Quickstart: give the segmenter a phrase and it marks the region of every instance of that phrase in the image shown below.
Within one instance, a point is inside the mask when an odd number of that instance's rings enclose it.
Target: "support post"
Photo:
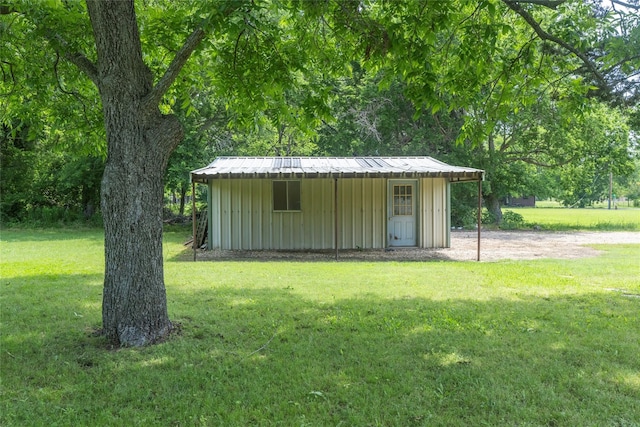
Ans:
[[[338,212],[338,180],[336,177],[334,180],[334,234],[335,256],[336,262],[338,259],[339,246],[338,243],[338,217],[339,219]]]
[[[197,223],[196,210],[195,187],[195,182],[192,175],[192,192],[191,196],[192,200],[192,220],[193,240],[192,244],[193,252],[193,260],[195,263],[197,256]]]
[[[477,223],[477,261],[480,261],[481,233],[481,228],[482,206],[482,177],[478,181],[478,200]]]

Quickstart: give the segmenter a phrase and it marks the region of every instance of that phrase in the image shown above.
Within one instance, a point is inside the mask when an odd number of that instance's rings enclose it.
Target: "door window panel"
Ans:
[[[413,186],[412,184],[393,184],[393,212],[394,216],[409,216],[413,215],[413,196],[412,192]]]

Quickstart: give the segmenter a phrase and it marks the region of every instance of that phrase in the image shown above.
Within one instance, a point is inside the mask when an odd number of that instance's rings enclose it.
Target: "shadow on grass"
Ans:
[[[292,289],[256,289],[221,288],[187,291],[172,287],[169,307],[172,320],[181,325],[181,333],[154,347],[107,352],[86,331],[97,319],[100,307],[94,307],[95,286],[76,284],[77,294],[42,292],[40,305],[50,307],[40,314],[38,306],[28,307],[3,318],[1,363],[4,393],[0,420],[3,425],[233,425],[603,425],[636,425],[640,415],[640,341],[639,300],[616,293],[571,295],[542,298],[524,296],[517,300],[430,300],[422,298],[385,299],[372,294],[325,303],[304,299]],[[52,323],[51,317],[61,308],[75,305],[85,305],[84,320],[65,318]],[[9,295],[3,287],[3,306],[20,305],[19,295]]]
[[[30,229],[12,228],[13,229],[3,229],[0,233],[0,242],[52,242],[64,240],[81,240],[104,241],[104,230],[97,228],[80,228],[58,229],[55,228],[41,229],[28,228]]]
[[[336,261],[335,250],[214,250],[208,251],[199,249],[196,254],[196,262],[234,261],[243,262],[300,262],[304,263],[323,262],[424,262],[459,261],[446,255],[446,249],[441,248],[437,249],[396,248],[386,250],[382,249],[340,250]],[[193,249],[186,249],[168,258],[168,262],[194,262]]]
[[[25,242],[32,241],[41,242],[78,239],[89,240],[104,241],[104,229],[100,227],[81,227],[45,227],[41,228],[33,227],[12,227],[0,229],[0,241],[13,242]],[[187,240],[191,233],[191,228],[183,226],[164,226],[164,238],[173,241],[181,243]]]

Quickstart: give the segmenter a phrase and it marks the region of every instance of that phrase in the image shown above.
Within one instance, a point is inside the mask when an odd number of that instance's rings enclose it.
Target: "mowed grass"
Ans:
[[[537,208],[509,208],[503,208],[504,212],[511,211],[522,215],[526,224],[530,227],[535,225],[547,230],[591,230],[614,231],[640,231],[640,208],[625,207],[617,209],[593,208]]]
[[[636,245],[597,246],[605,253],[596,259],[487,262],[191,262],[182,244],[189,231],[171,231],[165,235],[165,270],[170,315],[180,330],[166,342],[146,348],[111,350],[91,332],[100,327],[103,250],[101,231],[3,231],[0,243],[0,363],[0,426],[207,426],[211,425],[358,426],[458,426],[483,425],[554,426],[638,426],[640,422],[640,247]]]

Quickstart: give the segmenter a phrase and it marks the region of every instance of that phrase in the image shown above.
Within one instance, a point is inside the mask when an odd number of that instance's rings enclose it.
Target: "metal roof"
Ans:
[[[206,167],[192,171],[191,175],[194,182],[206,182],[211,179],[238,178],[344,178],[369,177],[404,178],[429,177],[448,178],[453,182],[474,181],[482,180],[484,170],[449,165],[430,157],[421,157],[219,157]]]

